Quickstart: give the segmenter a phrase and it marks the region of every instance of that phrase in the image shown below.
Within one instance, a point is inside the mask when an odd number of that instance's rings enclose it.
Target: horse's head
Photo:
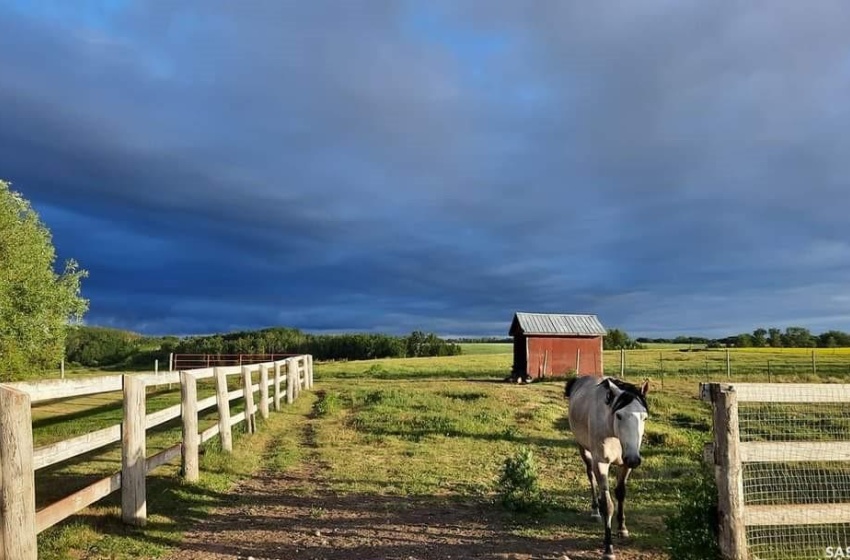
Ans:
[[[622,446],[623,461],[628,468],[637,468],[641,464],[640,449],[644,432],[645,421],[648,415],[648,407],[645,397],[650,386],[647,379],[640,388],[622,381],[608,378],[604,382],[606,389],[606,403],[613,417],[613,429]]]

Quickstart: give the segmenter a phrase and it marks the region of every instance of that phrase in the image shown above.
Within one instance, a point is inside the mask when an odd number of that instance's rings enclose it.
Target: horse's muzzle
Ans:
[[[623,458],[624,462],[627,467],[632,469],[636,468],[641,464],[642,460],[639,456],[627,456]]]

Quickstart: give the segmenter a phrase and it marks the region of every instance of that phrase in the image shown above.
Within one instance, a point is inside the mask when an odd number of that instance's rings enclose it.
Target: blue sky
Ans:
[[[605,326],[623,328],[635,336],[726,335],[771,326],[850,330],[850,133],[850,4],[842,1],[698,2],[427,1],[122,1],[26,2],[0,2],[0,176],[31,200],[51,230],[61,259],[75,257],[90,273],[83,290],[92,303],[86,322],[157,334],[193,334],[285,324],[311,332],[428,330],[446,335],[506,335],[513,311],[597,313]]]

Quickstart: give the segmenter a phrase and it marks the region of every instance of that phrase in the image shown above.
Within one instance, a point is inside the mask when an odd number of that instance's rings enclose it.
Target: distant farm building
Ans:
[[[512,375],[516,377],[523,375],[533,379],[551,376],[563,376],[577,369],[580,375],[603,375],[603,338],[606,332],[596,315],[578,314],[550,314],[517,312],[514,316],[509,332],[514,340]]]

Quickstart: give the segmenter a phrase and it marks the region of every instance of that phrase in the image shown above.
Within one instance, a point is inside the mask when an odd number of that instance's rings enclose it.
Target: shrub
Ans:
[[[703,467],[698,476],[686,478],[684,484],[677,491],[678,511],[664,519],[668,532],[668,548],[673,560],[719,560],[718,530],[717,489],[710,467]]]
[[[519,512],[537,512],[547,509],[539,488],[537,466],[532,451],[526,447],[522,447],[514,457],[508,457],[504,462],[498,484],[501,503],[507,509]]]

